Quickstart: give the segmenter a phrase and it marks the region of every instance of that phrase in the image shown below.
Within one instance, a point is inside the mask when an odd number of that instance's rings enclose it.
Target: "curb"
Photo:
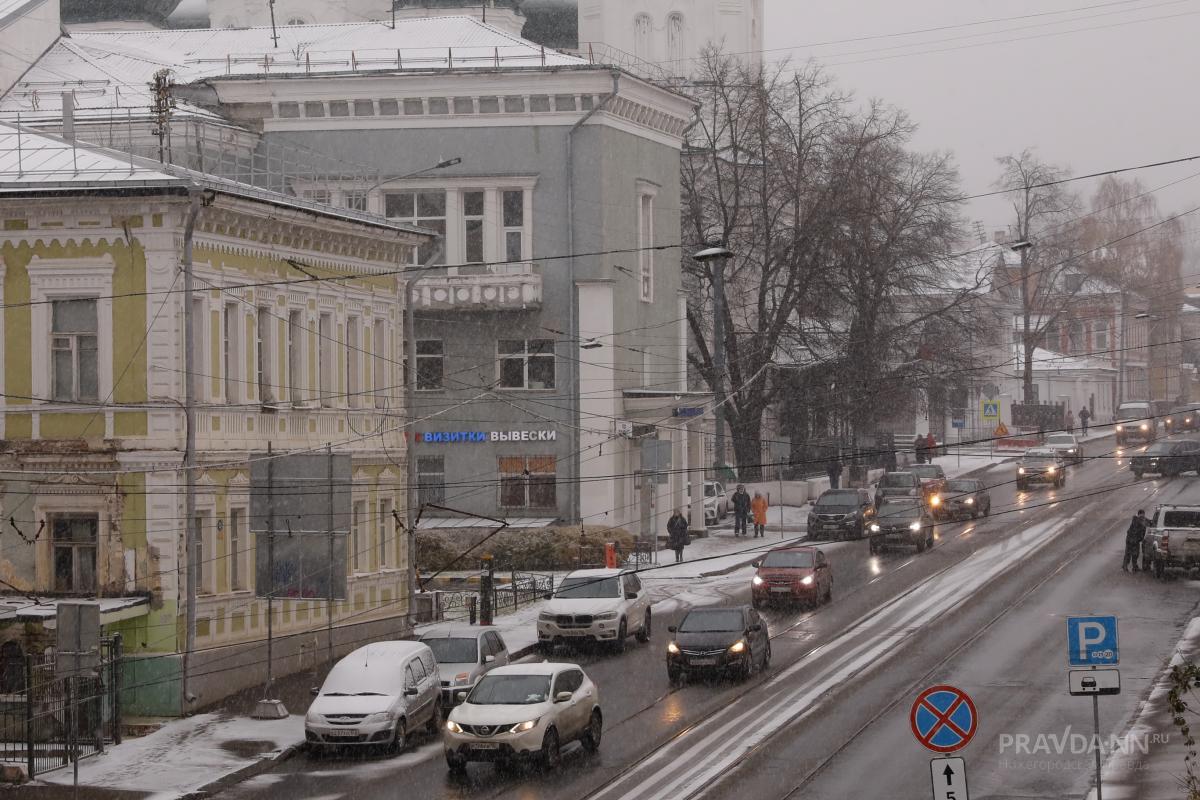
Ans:
[[[259,775],[264,774],[280,764],[292,758],[300,749],[302,743],[284,747],[280,752],[271,757],[263,758],[224,776],[196,790],[180,795],[178,800],[205,800],[223,791]]]

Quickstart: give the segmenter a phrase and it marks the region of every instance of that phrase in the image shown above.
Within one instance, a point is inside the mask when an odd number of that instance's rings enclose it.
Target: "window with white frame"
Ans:
[[[352,511],[350,546],[352,549],[350,561],[353,571],[358,572],[361,568],[361,564],[366,551],[363,540],[366,533],[364,526],[366,522],[366,501],[354,501]]]
[[[644,191],[639,195],[638,214],[639,270],[640,298],[644,302],[653,302],[654,284],[654,194]]]
[[[639,59],[646,61],[651,60],[653,55],[651,51],[651,38],[653,26],[652,18],[648,14],[642,13],[636,16],[634,20],[634,55]]]
[[[510,389],[551,389],[555,387],[555,366],[554,341],[547,339],[533,340],[499,340],[498,345],[498,357],[499,383],[501,388]]]
[[[240,358],[240,321],[241,317],[237,303],[225,303],[223,311],[223,364],[225,401],[231,404],[240,402],[241,393],[240,386],[241,372],[239,368]]]
[[[323,407],[333,407],[336,403],[336,381],[334,369],[334,346],[333,317],[331,313],[322,313],[319,318],[318,328],[319,342],[319,354],[318,361],[320,402]]]
[[[286,349],[288,356],[288,375],[289,397],[292,404],[299,404],[305,400],[304,385],[304,335],[303,312],[297,309],[293,309],[288,312]]]
[[[96,298],[56,300],[51,303],[52,398],[57,401],[99,400],[98,318]]]
[[[91,594],[97,592],[97,552],[99,528],[99,514],[55,514],[50,517],[49,523],[52,552],[53,578],[53,591],[75,594]]]
[[[361,397],[361,326],[360,319],[356,316],[348,316],[346,322],[345,352],[346,362],[346,383],[347,405],[352,408],[359,408]]]
[[[381,499],[378,504],[377,533],[378,558],[380,567],[389,566],[388,556],[389,546],[392,540],[392,533],[394,522],[392,515],[393,503],[392,499]]]
[[[273,376],[272,369],[271,335],[272,317],[269,307],[262,306],[256,309],[256,381],[258,388],[260,403],[270,403],[275,401],[272,385]]]
[[[415,343],[416,349],[416,389],[420,391],[434,391],[443,389],[444,369],[444,344],[442,340],[419,340]]]
[[[500,506],[504,508],[531,509],[551,509],[556,507],[556,458],[550,454],[542,456],[505,456],[499,458],[500,488]]]
[[[1096,320],[1093,325],[1093,339],[1094,337],[1093,349],[1097,351],[1107,351],[1109,347],[1108,322],[1104,320]]]
[[[383,409],[387,407],[391,389],[388,373],[387,342],[385,330],[385,321],[376,319],[373,323],[372,343],[373,347],[373,384],[376,409]]]
[[[310,189],[303,190],[301,195],[304,200],[314,203],[325,205],[330,205],[331,197],[331,193],[329,189]]]
[[[197,580],[197,592],[201,594],[213,594],[215,590],[213,579],[215,575],[214,564],[216,557],[216,552],[209,512],[199,512],[193,518],[195,545],[194,555],[196,568],[195,572]]]
[[[193,383],[194,398],[201,401],[208,399],[207,382],[201,378],[210,371],[204,367],[209,363],[207,359],[208,353],[206,331],[206,325],[208,310],[207,300],[197,298],[192,301],[192,324],[194,355],[195,363],[198,367],[196,373],[189,377],[185,376],[185,380],[190,379]]]
[[[343,200],[344,206],[348,209],[361,212],[368,212],[368,192],[364,190],[348,190],[343,193]]]
[[[244,567],[247,561],[248,538],[244,529],[246,518],[246,511],[241,508],[233,508],[229,510],[228,523],[228,559],[228,586],[231,591],[239,591],[248,588],[246,584],[246,573]]]
[[[445,190],[423,189],[401,191],[390,191],[385,193],[384,198],[385,216],[390,219],[410,223],[445,234],[447,229],[447,194]],[[436,242],[429,242],[414,250],[416,264],[425,264],[435,252]]]
[[[478,190],[469,190],[462,193],[462,209],[464,237],[462,249],[464,263],[472,264],[485,262],[485,235],[484,231],[485,211],[485,192]]]
[[[502,231],[504,239],[504,259],[510,267],[517,262],[522,262],[528,258],[525,247],[527,240],[525,229],[525,192],[521,189],[506,189],[501,192],[502,208]]]
[[[421,506],[429,504],[441,505],[445,503],[445,456],[419,456],[417,462],[418,502]]]

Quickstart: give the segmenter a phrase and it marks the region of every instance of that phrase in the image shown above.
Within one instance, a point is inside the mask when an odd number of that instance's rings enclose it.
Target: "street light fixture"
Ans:
[[[725,466],[725,450],[724,411],[725,397],[724,393],[725,353],[725,297],[724,274],[726,261],[734,255],[731,250],[712,242],[709,246],[693,255],[694,260],[703,264],[712,262],[714,302],[713,351],[715,410],[714,418],[716,431],[714,461],[716,470],[721,471]]]
[[[1009,244],[1009,249],[1015,252],[1021,252],[1029,249],[1033,247],[1033,242],[1026,240],[1023,240]]]
[[[373,190],[389,182],[403,180],[419,176],[428,172],[444,169],[461,164],[463,159],[460,156],[442,160],[435,164],[403,175],[387,177],[361,191],[369,193]]]

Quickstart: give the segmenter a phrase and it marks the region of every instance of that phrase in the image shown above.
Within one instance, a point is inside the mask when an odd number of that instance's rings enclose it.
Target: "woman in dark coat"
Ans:
[[[678,507],[667,523],[668,543],[669,547],[674,550],[676,563],[683,562],[683,548],[689,543],[688,522]]]

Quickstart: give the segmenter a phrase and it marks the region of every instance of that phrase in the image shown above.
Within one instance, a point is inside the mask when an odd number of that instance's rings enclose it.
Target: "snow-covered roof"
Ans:
[[[23,13],[29,8],[39,5],[46,0],[0,0],[0,25],[4,25],[11,18]]]
[[[0,621],[48,621],[56,618],[60,600],[45,598],[31,598],[8,595],[0,597]],[[94,600],[100,607],[101,624],[106,624],[132,618],[143,616],[149,612],[149,598],[141,596],[132,597],[102,598]]]
[[[1040,348],[1035,348],[1032,357],[1032,368],[1034,372],[1091,371],[1117,371],[1114,367],[1102,360],[1083,356],[1072,356]],[[1023,356],[1018,351],[1014,362],[1015,368],[1019,371],[1023,362]]]
[[[496,524],[489,519],[472,516],[462,516],[460,517],[422,517],[417,526],[417,530],[448,529],[495,528]],[[551,526],[556,522],[558,518],[532,517],[519,517],[506,519],[509,528],[543,528]]]

